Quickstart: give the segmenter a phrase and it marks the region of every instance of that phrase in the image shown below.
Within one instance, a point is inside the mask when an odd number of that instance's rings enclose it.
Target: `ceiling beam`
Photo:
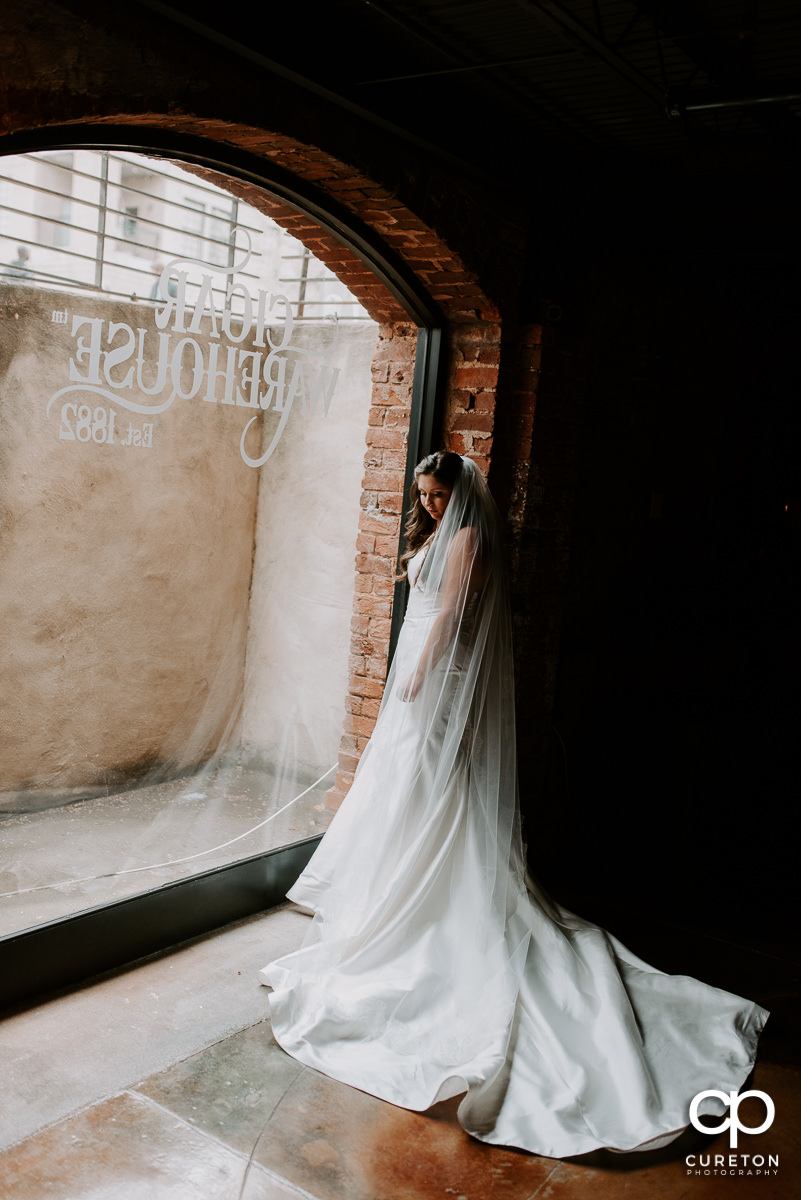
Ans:
[[[563,137],[567,136],[579,146],[598,145],[598,132],[564,106],[560,100],[529,80],[527,92],[523,92],[505,77],[493,75],[494,67],[478,65],[474,56],[457,47],[449,36],[440,36],[429,24],[412,16],[387,0],[364,0],[366,5],[399,27],[465,70],[481,69],[485,73],[486,85],[508,102],[510,101],[529,119],[533,117],[543,122]],[[376,79],[357,83],[361,87],[390,81]],[[461,73],[458,69],[450,73]]]
[[[516,0],[519,6],[528,12],[553,32],[586,52],[590,52],[632,87],[645,96],[664,112],[665,94],[663,89],[648,78],[598,35],[584,25],[561,4],[553,0]]]
[[[772,81],[760,78],[752,69],[753,47],[758,34],[758,5],[752,1],[747,26],[740,30],[742,37],[733,38],[731,29],[718,33],[705,22],[694,4],[684,0],[631,0],[639,12],[651,19],[666,35],[680,37],[682,51],[705,72],[711,83],[720,87],[722,95],[768,97],[770,102],[752,102],[748,109],[750,118],[765,130],[776,149],[795,158],[801,150],[801,123],[793,111],[780,101],[791,97],[776,94],[787,89]],[[788,90],[793,94],[798,90],[793,87]]]

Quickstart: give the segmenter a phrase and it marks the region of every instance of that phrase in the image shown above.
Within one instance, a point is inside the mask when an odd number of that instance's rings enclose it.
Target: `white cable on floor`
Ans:
[[[192,855],[170,861],[75,879],[46,884],[4,893],[0,893],[0,899],[24,895],[39,891],[61,888],[103,879],[117,878],[125,875],[183,864],[223,849],[249,836],[276,818],[316,787],[336,769],[336,763],[312,784],[277,811],[255,826],[241,834],[223,843]]]

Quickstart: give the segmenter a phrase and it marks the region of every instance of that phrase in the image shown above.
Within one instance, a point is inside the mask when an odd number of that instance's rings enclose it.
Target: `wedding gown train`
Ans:
[[[409,566],[410,602],[382,709],[353,786],[289,898],[316,913],[302,948],[266,966],[260,977],[270,988],[272,1026],[277,1042],[301,1063],[392,1103],[416,1111],[465,1092],[457,1113],[463,1128],[478,1139],[560,1158],[604,1147],[625,1151],[662,1146],[689,1125],[689,1103],[700,1090],[737,1091],[753,1068],[757,1039],[768,1014],[755,1004],[685,976],[668,976],[643,962],[606,931],[554,904],[526,875],[517,825],[513,826],[501,874],[489,850],[485,777],[474,778],[487,738],[470,727],[477,711],[474,695],[461,739],[442,773],[456,696],[466,671],[467,634],[458,634],[455,651],[433,669],[429,700],[404,701],[397,685],[414,666],[442,604],[442,586],[419,586],[423,552]],[[463,630],[471,628],[477,602],[474,596],[460,616]],[[719,1113],[723,1107],[712,1100],[700,1110]]]

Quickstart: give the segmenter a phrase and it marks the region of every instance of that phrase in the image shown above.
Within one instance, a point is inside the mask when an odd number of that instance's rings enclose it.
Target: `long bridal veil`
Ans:
[[[501,520],[483,477],[470,459],[464,459],[447,508],[433,537],[409,565],[410,600],[371,741],[364,751],[351,791],[290,897],[317,913],[302,950],[266,968],[261,978],[275,989],[270,1001],[275,1032],[284,1048],[325,1071],[408,1107],[423,1108],[497,1071],[504,1057],[531,930],[518,912],[527,901],[517,799],[513,667]],[[372,1042],[372,1075],[385,1074],[385,1085],[367,1082],[359,1051]],[[332,1015],[324,1037],[314,1024],[322,1011]]]
[[[417,694],[393,726],[394,738],[380,741],[381,753],[390,756],[398,773],[424,774],[431,796],[446,793],[455,774],[460,774],[467,789],[467,806],[480,867],[484,920],[473,932],[474,950],[489,963],[499,941],[507,942],[505,930],[511,895],[525,893],[517,788],[513,661],[510,616],[503,557],[504,540],[500,517],[482,475],[470,459],[464,458],[448,507],[413,579],[408,617],[401,634],[384,695],[384,707],[396,704],[410,678],[422,680]],[[415,601],[419,592],[429,599],[418,616]],[[404,725],[412,724],[420,736],[409,740]],[[514,957],[525,956],[525,946],[517,945]]]
[[[351,789],[317,851],[289,895],[316,914],[302,948],[266,966],[260,977],[273,988],[270,1004],[274,1036],[290,1054],[326,1074],[403,1107],[420,1110],[460,1093],[459,1121],[475,1137],[560,1158],[603,1146],[628,1151],[673,1139],[688,1123],[689,1103],[703,1089],[738,1089],[752,1066],[759,1031],[767,1015],[760,1007],[685,976],[666,976],[634,956],[605,931],[552,903],[526,875],[518,812],[512,647],[499,515],[475,464],[464,458],[446,510],[433,537],[409,562],[409,604],[371,741],[364,752]]]

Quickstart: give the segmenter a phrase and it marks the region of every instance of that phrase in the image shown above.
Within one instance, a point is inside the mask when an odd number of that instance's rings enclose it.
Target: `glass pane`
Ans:
[[[321,832],[329,819],[324,793],[333,782],[347,687],[355,549],[376,326],[336,277],[268,217],[175,163],[132,154],[72,151],[0,159],[0,342],[3,536],[0,545],[0,624],[4,667],[0,684],[0,936]]]

